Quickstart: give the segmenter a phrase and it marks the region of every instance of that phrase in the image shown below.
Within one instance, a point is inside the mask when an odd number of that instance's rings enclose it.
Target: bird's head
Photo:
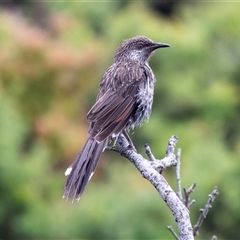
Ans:
[[[159,48],[170,47],[170,45],[165,43],[159,43],[155,42],[148,38],[144,36],[138,36],[136,37],[124,40],[123,42],[119,47],[115,55],[114,60],[115,62],[128,60],[137,62],[141,64],[147,62],[153,51]]]

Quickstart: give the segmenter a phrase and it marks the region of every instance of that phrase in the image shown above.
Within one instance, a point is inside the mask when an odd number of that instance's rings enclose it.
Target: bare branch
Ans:
[[[211,194],[209,194],[209,198],[206,204],[204,209],[200,209],[200,215],[198,220],[196,224],[195,226],[194,224],[193,232],[194,236],[198,235],[199,234],[199,230],[210,209],[212,206],[213,201],[214,203],[215,198],[219,193],[218,188],[215,186]],[[213,236],[213,238],[215,237],[216,239],[216,236]]]
[[[195,203],[197,201],[194,199],[192,200],[188,203],[188,207],[190,210],[191,205]]]
[[[174,154],[175,149],[178,139],[178,137],[174,135],[169,139],[168,144],[168,146],[166,150],[166,156],[168,156]]]
[[[172,227],[173,226],[167,226],[167,228],[172,234],[176,240],[180,240],[179,239],[177,235]]]
[[[193,234],[193,230],[191,224],[189,215],[189,211],[169,185],[163,176],[159,172],[168,167],[172,166],[176,166],[177,162],[174,154],[174,150],[178,139],[176,136],[172,136],[168,142],[168,146],[166,152],[166,157],[161,160],[155,160],[151,157],[152,161],[147,161],[149,160],[143,158],[143,156],[132,150],[134,149],[128,147],[129,143],[123,134],[120,134],[118,138],[118,145],[120,149],[121,154],[132,162],[142,175],[145,178],[154,186],[171,211],[178,225],[179,233],[180,234],[179,239],[184,240],[194,239]]]
[[[150,161],[155,161],[156,160],[151,151],[150,147],[148,143],[145,144],[146,153]]]
[[[177,155],[176,156],[177,164],[175,170],[176,177],[177,183],[177,194],[179,198],[185,205],[189,210],[191,206],[191,205],[196,202],[193,198],[193,200],[190,199],[190,195],[194,190],[196,186],[196,183],[195,183],[187,190],[184,188],[183,187],[184,193],[184,200],[183,198],[181,189],[182,189],[181,185],[180,168],[181,163],[180,160],[181,153],[181,149],[178,149]]]
[[[183,187],[184,193],[184,200],[185,198],[184,202],[185,206],[189,209],[190,209],[191,205],[196,202],[195,200],[191,200],[190,197],[191,193],[193,192],[197,185],[195,184],[197,183],[193,183],[187,190],[184,188]]]
[[[181,180],[180,173],[180,164],[181,166],[180,161],[181,153],[181,149],[178,149],[177,155],[176,156],[177,164],[175,170],[176,177],[177,183],[177,195],[181,201],[183,201],[182,194]]]

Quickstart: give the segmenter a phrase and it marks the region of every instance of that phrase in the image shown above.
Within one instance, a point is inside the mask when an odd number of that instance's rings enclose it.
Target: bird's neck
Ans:
[[[127,63],[127,62],[137,65],[141,66],[146,65],[148,65],[148,62],[147,61],[143,61],[137,58],[128,57],[124,57],[122,58],[114,58],[114,63],[121,63],[119,62],[123,63]]]
[[[133,52],[128,52],[127,54],[122,52],[118,52],[115,56],[114,58],[114,62],[126,62],[126,61],[134,63],[139,65],[143,65],[147,64],[147,59],[145,59],[145,58],[140,51],[131,51]]]

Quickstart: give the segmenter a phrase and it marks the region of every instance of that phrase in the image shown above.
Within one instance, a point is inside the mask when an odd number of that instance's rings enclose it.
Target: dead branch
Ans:
[[[211,207],[212,209],[212,203],[214,202],[215,198],[219,193],[218,188],[215,186],[211,194],[208,195],[209,198],[204,208],[205,209],[200,209],[200,214],[199,218],[197,222],[194,226],[193,231],[194,236],[198,235],[199,234],[199,230],[210,209]],[[213,236],[213,238],[216,238],[216,236]]]
[[[174,153],[175,147],[178,140],[177,136],[172,136],[168,142],[168,146],[166,150],[166,156],[160,160],[156,160],[147,144],[146,148],[147,154],[150,160],[144,159],[142,155],[138,154],[130,145],[126,138],[123,134],[120,134],[117,142],[120,149],[121,155],[122,155],[131,161],[142,175],[145,178],[154,186],[171,211],[177,223],[179,232],[179,240],[187,240],[194,239],[193,234],[193,230],[191,224],[189,215],[189,211],[176,194],[165,179],[160,173],[168,167],[172,166],[176,166],[177,163],[175,154]]]

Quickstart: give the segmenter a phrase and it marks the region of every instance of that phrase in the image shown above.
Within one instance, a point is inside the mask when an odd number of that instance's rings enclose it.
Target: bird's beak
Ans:
[[[166,43],[157,43],[154,45],[154,49],[163,48],[167,47],[171,47],[172,46]]]

